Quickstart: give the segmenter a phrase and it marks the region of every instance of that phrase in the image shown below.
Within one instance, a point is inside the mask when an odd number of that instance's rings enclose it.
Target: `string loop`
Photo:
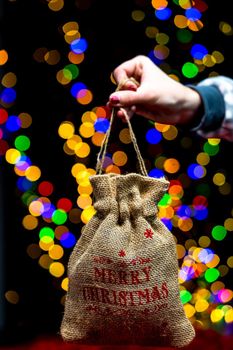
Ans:
[[[111,114],[109,127],[102,142],[100,150],[97,156],[96,174],[102,174],[103,170],[103,165],[106,154],[108,144],[111,131],[113,123],[116,113],[117,109],[113,107]],[[145,164],[139,149],[136,138],[130,120],[131,116],[130,113],[132,113],[129,109],[121,108],[120,109],[124,115],[128,125],[130,136],[132,142],[136,153],[139,164],[140,170],[142,175],[147,176],[148,176]],[[134,78],[128,78],[121,82],[117,87],[116,91],[120,90],[125,83],[129,80],[134,82],[137,86],[138,84]]]

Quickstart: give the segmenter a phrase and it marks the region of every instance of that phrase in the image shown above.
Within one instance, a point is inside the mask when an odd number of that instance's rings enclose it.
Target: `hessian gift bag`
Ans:
[[[60,332],[64,341],[88,344],[136,344],[152,346],[167,346],[182,347],[190,343],[195,335],[194,328],[186,316],[180,299],[178,279],[178,265],[175,242],[172,234],[157,216],[158,209],[157,204],[168,188],[169,182],[164,178],[153,178],[148,176],[143,159],[140,153],[128,114],[124,111],[139,164],[141,174],[136,173],[120,174],[102,174],[102,168],[115,111],[113,110],[110,121],[110,126],[106,134],[105,140],[98,155],[97,174],[90,177],[90,181],[93,187],[95,214],[85,226],[82,234],[70,256],[68,264],[68,273],[69,285],[66,297],[63,317]]]

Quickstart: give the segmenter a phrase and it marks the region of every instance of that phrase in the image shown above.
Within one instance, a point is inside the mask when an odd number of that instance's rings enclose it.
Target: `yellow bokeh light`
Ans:
[[[153,26],[150,26],[146,27],[145,33],[147,37],[152,39],[155,38],[156,38],[156,34],[159,32],[158,28],[157,28]]]
[[[164,163],[164,170],[169,173],[175,173],[179,170],[180,166],[179,161],[177,159],[173,158],[168,158],[170,159],[166,159]]]
[[[113,154],[112,159],[114,164],[118,166],[124,166],[127,162],[128,158],[125,152],[121,151],[117,151]]]
[[[188,26],[189,29],[195,32],[200,30],[202,29],[204,25],[203,25],[202,21],[199,20],[195,21],[188,20],[187,22]]]
[[[83,123],[88,122],[89,122],[93,124],[96,122],[97,118],[97,116],[95,112],[91,111],[87,111],[84,113],[83,114],[81,119]]]
[[[81,215],[81,219],[84,224],[87,224],[89,221],[93,216],[94,214],[95,216],[96,211],[93,206],[91,206],[86,208],[82,211]]]
[[[178,131],[176,127],[174,126],[172,124],[168,130],[163,132],[163,137],[167,140],[173,140],[177,137]]]
[[[195,309],[191,304],[187,303],[184,305],[183,305],[185,313],[188,318],[191,318],[193,315],[194,317],[194,315],[196,311]]]
[[[127,144],[131,143],[132,142],[131,139],[130,133],[128,128],[124,128],[120,131],[119,136],[119,138],[122,143]]]
[[[64,254],[64,250],[63,249],[60,245],[55,244],[50,247],[48,252],[50,257],[55,260],[61,259]]]
[[[207,165],[208,163],[209,165],[210,159],[210,158],[208,154],[204,152],[201,152],[197,155],[196,159],[198,164],[202,165],[203,166]]]
[[[85,169],[86,170],[82,170],[78,172],[76,176],[76,180],[78,184],[85,187],[85,186],[89,186],[90,185],[89,176],[90,178],[90,173]]]
[[[142,21],[145,17],[145,13],[143,11],[139,10],[135,10],[133,11],[132,12],[132,19],[138,22]]]
[[[208,143],[212,145],[218,145],[221,141],[221,139],[217,138],[208,138]]]
[[[219,29],[226,35],[233,35],[233,30],[232,26],[229,23],[222,21],[219,24]]]
[[[96,146],[101,146],[103,141],[105,137],[105,134],[100,132],[95,132],[94,136],[93,134],[91,141],[92,139],[92,143]]]
[[[64,70],[62,69],[58,71],[56,75],[56,78],[59,83],[63,85],[66,85],[70,83],[72,79],[72,75],[71,72],[67,71],[65,75],[64,73]]]
[[[219,192],[223,195],[227,195],[231,193],[231,185],[227,182],[226,182],[218,188]]]
[[[213,50],[212,55],[215,59],[217,64],[219,64],[223,62],[224,61],[224,57],[222,53],[218,51],[214,51]]]
[[[91,206],[92,204],[92,198],[87,194],[83,194],[79,196],[77,200],[77,204],[80,208],[85,209],[87,207]]]
[[[233,321],[233,309],[231,309],[227,311],[225,315],[225,322],[228,323],[232,323]]]
[[[225,227],[227,231],[233,231],[233,218],[229,218],[225,220],[224,223],[224,227]]]
[[[85,186],[79,185],[78,188],[78,192],[81,196],[81,194],[87,194],[89,195],[93,192],[93,188],[90,184],[90,186]]]
[[[48,6],[51,10],[56,12],[61,10],[63,8],[64,4],[64,0],[49,0]]]
[[[204,248],[208,247],[210,245],[211,241],[211,239],[207,236],[201,236],[198,241],[199,245]]]
[[[79,26],[77,22],[73,21],[68,21],[70,22],[65,23],[62,27],[63,32],[66,33],[73,30],[77,31],[79,30]]]
[[[195,308],[197,312],[203,312],[207,310],[209,306],[209,302],[208,304],[207,300],[203,299],[198,299],[195,304]]]
[[[46,53],[44,57],[44,60],[50,65],[55,65],[60,61],[60,57],[61,57],[59,52],[56,50],[52,50],[47,52]]]
[[[224,312],[220,309],[216,309],[212,311],[210,315],[210,318],[213,323],[215,323],[221,321],[224,316]]]
[[[5,297],[8,302],[12,304],[17,304],[19,301],[19,295],[16,291],[12,290],[8,290],[10,291],[5,292]]]
[[[74,30],[67,31],[67,32],[64,37],[66,42],[69,44],[70,44],[75,40],[80,38],[81,36],[79,32],[79,31],[74,29]]]
[[[211,261],[206,262],[206,266],[210,268],[214,268],[215,267],[219,264],[220,260],[219,256],[215,254],[213,254],[212,257]]]
[[[4,65],[8,60],[8,54],[6,50],[2,49],[0,51],[0,65]]]
[[[68,58],[71,63],[75,64],[79,64],[83,61],[85,56],[84,57],[84,53],[77,54],[72,51],[70,51],[68,55]]]
[[[165,218],[170,219],[173,217],[174,213],[174,209],[170,206],[162,206],[160,207],[159,208],[159,212],[158,216],[161,218]]]
[[[15,86],[16,82],[17,82],[17,78],[15,74],[12,72],[8,72],[10,73],[7,73],[3,76],[2,81],[2,85],[8,88],[10,88],[14,86]]]
[[[187,20],[186,16],[182,15],[176,15],[174,18],[174,22],[175,26],[181,29],[186,28],[188,24],[188,18]]]
[[[68,291],[69,281],[68,277],[65,277],[62,281],[61,286],[63,290]]]
[[[120,168],[118,166],[111,164],[107,166],[105,170],[106,173],[111,173],[120,174],[121,172]]]
[[[74,151],[77,144],[81,142],[82,142],[82,138],[81,137],[77,135],[74,135],[66,141],[66,144],[69,149]]]
[[[11,164],[16,164],[19,160],[21,156],[21,154],[17,149],[11,148],[7,150],[5,156],[7,162]]]
[[[94,135],[95,131],[93,124],[94,123],[89,122],[85,122],[80,126],[79,131],[81,135],[82,136],[86,138],[92,137]]]
[[[84,158],[88,156],[90,152],[90,147],[87,143],[83,142],[81,142],[76,145],[75,150],[74,150],[76,155],[81,158]]]
[[[233,256],[229,256],[231,257],[228,257],[227,261],[227,265],[231,268],[233,268]]]
[[[35,166],[30,166],[26,169],[25,174],[26,178],[30,181],[37,181],[41,176],[41,169],[40,171],[39,167]]]
[[[187,232],[191,230],[193,226],[193,222],[191,218],[180,218],[178,221],[178,227],[179,227],[181,231]]]
[[[60,137],[64,139],[68,139],[72,137],[73,137],[75,130],[73,123],[68,121],[63,121],[65,122],[62,122],[58,129],[58,133]]]
[[[155,127],[158,131],[163,132],[165,132],[169,130],[170,126],[170,125],[158,123],[156,121],[155,126]]]
[[[28,230],[32,230],[36,228],[38,225],[38,219],[34,216],[30,215],[26,215],[23,219],[22,223],[25,229],[26,228]]]
[[[217,294],[219,291],[220,290],[224,288],[225,288],[225,284],[223,282],[219,281],[214,281],[216,282],[212,283],[211,288],[210,288],[212,292],[212,293]]]
[[[177,244],[176,247],[177,253],[177,257],[178,259],[182,259],[185,255],[186,254],[186,250],[184,246],[180,244]]]
[[[44,209],[44,208],[43,204],[39,201],[37,200],[35,200],[30,203],[28,209],[29,207],[29,213],[30,211],[31,215],[35,216],[39,216],[43,213]]]
[[[27,113],[20,113],[18,116],[20,120],[21,126],[21,128],[28,128],[32,123],[32,117]]]
[[[218,269],[220,273],[220,276],[223,277],[227,275],[229,271],[229,267],[225,265],[220,265],[219,264]]]
[[[208,67],[212,67],[216,64],[216,60],[214,56],[209,54],[206,54],[203,58],[203,64]]]
[[[39,262],[39,265],[45,269],[49,269],[50,264],[54,261],[48,256],[50,255],[46,254],[43,254],[39,259],[38,264]]]
[[[76,164],[72,166],[71,172],[74,177],[77,177],[78,173],[85,170],[86,168],[86,166],[84,164],[80,163],[76,163]]]
[[[152,0],[151,2],[152,6],[156,9],[163,9],[163,8],[167,7],[168,3],[168,1],[166,0]]]
[[[216,173],[213,177],[213,183],[218,186],[222,186],[224,184],[226,179],[224,174],[220,173]]]
[[[53,274],[53,276],[58,278],[62,276],[64,274],[65,270],[64,265],[62,263],[58,262],[52,262],[49,267],[49,271],[52,276]]]
[[[93,97],[93,95],[91,91],[87,89],[82,89],[77,93],[77,97],[76,98],[79,103],[83,105],[87,105],[88,104],[92,101]]]

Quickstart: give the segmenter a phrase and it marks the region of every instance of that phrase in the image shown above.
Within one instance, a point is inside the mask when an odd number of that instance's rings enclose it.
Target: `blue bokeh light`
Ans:
[[[161,141],[162,137],[161,133],[157,130],[154,127],[153,129],[149,129],[146,134],[146,140],[151,144],[157,144]]]
[[[170,18],[172,14],[172,13],[171,9],[166,7],[166,8],[157,9],[155,12],[155,16],[159,19],[162,20],[166,20]]]
[[[77,38],[79,39],[75,39],[71,44],[70,47],[73,52],[77,54],[80,54],[86,51],[88,45],[86,40],[83,38]]]

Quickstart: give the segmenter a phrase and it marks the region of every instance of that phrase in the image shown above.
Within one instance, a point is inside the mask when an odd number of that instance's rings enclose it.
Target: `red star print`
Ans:
[[[154,234],[152,230],[150,229],[146,229],[146,231],[144,233],[145,237],[148,238],[152,238],[153,234]]]
[[[120,257],[124,257],[126,254],[124,250],[120,250],[118,254]]]

